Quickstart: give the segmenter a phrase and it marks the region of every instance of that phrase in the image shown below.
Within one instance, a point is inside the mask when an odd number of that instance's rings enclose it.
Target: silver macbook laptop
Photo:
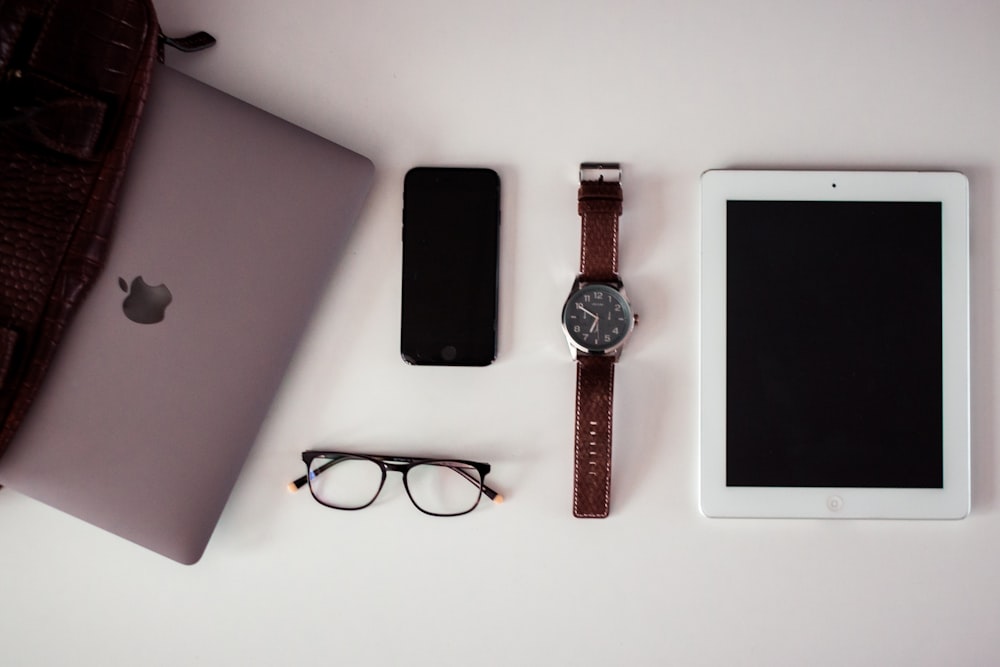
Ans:
[[[345,245],[373,180],[373,166],[366,158],[279,119],[164,66],[155,71],[153,87],[121,195],[117,226],[107,263],[63,341],[40,396],[0,464],[0,483],[185,564],[200,559],[303,331]]]

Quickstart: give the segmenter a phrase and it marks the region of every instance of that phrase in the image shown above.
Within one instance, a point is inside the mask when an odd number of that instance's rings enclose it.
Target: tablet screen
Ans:
[[[728,201],[726,219],[726,486],[930,488],[943,487],[942,344],[942,205],[937,202],[805,201]]]

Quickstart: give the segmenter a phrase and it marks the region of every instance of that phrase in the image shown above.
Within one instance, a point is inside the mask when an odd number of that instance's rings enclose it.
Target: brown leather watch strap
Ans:
[[[578,210],[581,217],[581,256],[580,273],[583,280],[596,282],[618,282],[618,246],[619,218],[622,212],[622,189],[619,182],[596,181],[585,181],[580,184],[578,195]]]
[[[608,516],[610,504],[612,421],[614,374],[614,360],[613,356],[579,355],[577,366],[577,384],[573,514],[579,518],[603,518]]]
[[[615,354],[588,353],[582,351],[577,353],[577,386],[574,467],[574,490],[573,515],[582,518],[603,518],[608,516],[610,507],[612,422]],[[578,193],[578,210],[581,217],[581,254],[580,273],[577,283],[607,283],[620,286],[618,271],[618,248],[619,218],[622,212],[621,170],[618,164],[583,163],[581,167],[581,181]]]

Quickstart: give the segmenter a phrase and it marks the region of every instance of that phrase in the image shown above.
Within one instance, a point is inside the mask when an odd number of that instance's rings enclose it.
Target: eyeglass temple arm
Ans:
[[[457,472],[473,485],[477,486],[481,486],[481,492],[496,504],[502,504],[504,501],[504,497],[491,488],[462,469],[449,466],[452,469]]]
[[[482,493],[496,504],[502,504],[504,500],[503,496],[485,484],[483,482],[481,490]],[[303,475],[286,485],[289,491],[295,493],[308,483],[309,479],[309,475]],[[312,472],[313,477],[317,476],[344,459],[333,459],[322,465]],[[479,486],[480,482],[474,477],[462,469],[450,466],[447,466],[458,473],[475,486]]]
[[[290,492],[295,493],[309,482],[309,475],[308,475],[303,475],[288,484],[287,488]],[[310,471],[313,477],[317,476],[343,460],[341,457],[336,459],[332,459],[325,463],[314,471]]]

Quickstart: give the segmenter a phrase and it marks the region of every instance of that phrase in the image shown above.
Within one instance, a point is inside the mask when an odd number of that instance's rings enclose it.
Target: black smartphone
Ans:
[[[500,182],[498,174],[491,169],[418,167],[407,172],[404,182],[401,337],[401,355],[407,363],[418,365],[484,366],[495,360],[497,347],[498,267],[500,211]]]

